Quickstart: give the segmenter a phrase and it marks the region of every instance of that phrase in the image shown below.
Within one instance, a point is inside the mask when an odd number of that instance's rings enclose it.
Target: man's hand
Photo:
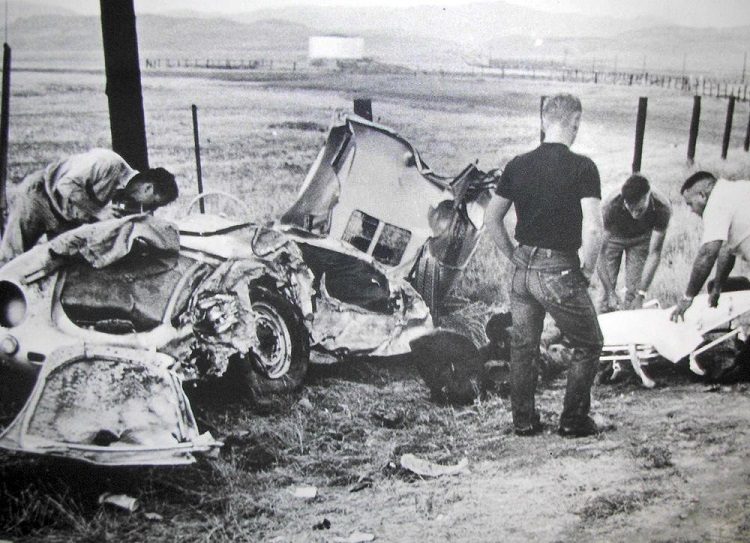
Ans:
[[[644,300],[644,298],[643,294],[639,293],[635,295],[635,296],[629,304],[627,309],[632,310],[637,310],[642,308]]]
[[[710,307],[718,307],[718,304],[721,292],[721,286],[719,281],[715,281],[709,294],[708,302]]]
[[[117,208],[113,206],[109,205],[101,209],[96,215],[96,220],[101,221],[110,219],[119,218],[123,216],[122,212]]]
[[[683,296],[677,304],[670,317],[671,322],[679,322],[680,320],[684,321],[684,314],[688,308],[692,305],[693,299],[692,297],[687,297]]]

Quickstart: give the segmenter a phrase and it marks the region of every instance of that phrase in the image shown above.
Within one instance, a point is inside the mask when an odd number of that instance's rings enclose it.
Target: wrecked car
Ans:
[[[246,219],[193,213],[171,224],[143,214],[83,226],[36,247],[0,268],[0,355],[5,370],[28,375],[33,385],[21,409],[0,436],[0,448],[64,456],[100,464],[170,464],[194,461],[193,453],[208,452],[222,445],[207,433],[200,434],[181,383],[227,376],[255,400],[301,387],[313,351],[317,362],[353,355],[387,356],[408,353],[411,341],[431,331],[439,303],[476,248],[489,191],[487,176],[471,164],[455,177],[435,176],[408,142],[389,129],[357,117],[346,117],[334,124],[293,205],[276,224],[263,226]]]
[[[496,179],[469,163],[457,176],[441,176],[432,171],[409,142],[388,128],[355,116],[345,116],[330,129],[326,141],[304,181],[296,201],[280,219],[281,226],[299,242],[321,248],[332,242],[335,251],[342,247],[352,248],[383,269],[388,278],[406,278],[415,287],[429,307],[434,320],[438,320],[441,303],[455,280],[466,266],[477,246],[482,229],[485,211]]]

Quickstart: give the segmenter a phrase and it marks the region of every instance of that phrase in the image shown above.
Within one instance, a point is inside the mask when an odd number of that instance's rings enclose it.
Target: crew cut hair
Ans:
[[[138,173],[128,182],[126,188],[138,183],[152,183],[155,193],[161,197],[165,204],[170,203],[177,199],[179,193],[174,175],[163,167],[151,168]]]
[[[698,171],[693,174],[686,179],[681,188],[680,193],[683,194],[688,190],[699,182],[705,179],[710,179],[714,181],[716,180],[716,177],[711,173],[707,171]]]
[[[582,113],[582,108],[581,101],[577,96],[570,94],[558,94],[545,99],[542,111],[542,118],[549,122],[556,122],[564,125],[568,124],[575,113]]]
[[[639,174],[632,174],[625,182],[622,187],[621,192],[624,200],[629,204],[635,204],[649,192],[650,188],[650,184],[646,177]]]

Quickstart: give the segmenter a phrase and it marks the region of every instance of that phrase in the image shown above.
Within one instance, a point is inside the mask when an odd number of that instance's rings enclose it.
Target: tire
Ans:
[[[412,284],[422,297],[429,309],[434,323],[437,325],[439,318],[440,300],[440,262],[430,254],[429,248],[425,245],[418,257],[412,277]]]
[[[251,351],[248,355],[231,360],[226,375],[230,381],[242,388],[243,394],[256,404],[263,405],[274,401],[278,396],[285,395],[298,391],[302,386],[308,369],[310,353],[309,335],[300,312],[293,304],[279,293],[260,286],[253,286],[250,290],[250,298],[257,320],[256,329],[261,343],[260,352]]]

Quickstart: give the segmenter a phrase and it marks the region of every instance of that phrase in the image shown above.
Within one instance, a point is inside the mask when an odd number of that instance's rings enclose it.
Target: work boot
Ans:
[[[558,430],[558,434],[563,437],[570,438],[586,437],[599,434],[600,430],[591,417],[587,417],[572,424],[561,424]]]
[[[527,425],[523,425],[519,426],[514,424],[514,432],[517,436],[526,437],[537,435],[543,432],[544,427],[541,422],[539,414],[535,413],[533,419],[531,423]]]

